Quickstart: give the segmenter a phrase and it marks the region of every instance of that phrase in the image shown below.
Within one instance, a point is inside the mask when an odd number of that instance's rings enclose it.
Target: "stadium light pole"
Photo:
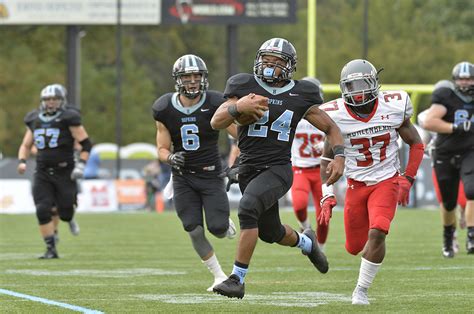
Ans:
[[[369,0],[364,0],[364,4],[363,25],[363,45],[362,58],[366,60],[367,60],[368,56],[368,44],[369,46],[368,39],[368,14]]]
[[[121,149],[122,139],[122,119],[121,96],[122,74],[122,40],[121,13],[121,0],[117,0],[117,13],[116,36],[116,75],[117,73],[116,82],[116,143],[117,147],[116,158],[116,179],[120,179],[121,161],[120,153]]]
[[[307,33],[308,41],[307,39],[308,44],[307,51],[307,76],[316,77],[316,27],[317,5],[317,0],[308,0],[307,17]]]

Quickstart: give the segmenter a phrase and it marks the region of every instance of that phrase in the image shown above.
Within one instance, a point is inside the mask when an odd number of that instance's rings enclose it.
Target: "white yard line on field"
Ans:
[[[87,314],[103,314],[103,312],[89,309],[82,307],[65,303],[55,301],[42,298],[28,295],[8,290],[2,289],[0,289],[0,294],[3,294],[20,298],[26,299],[31,301],[38,302],[50,305],[52,305],[80,312]]]

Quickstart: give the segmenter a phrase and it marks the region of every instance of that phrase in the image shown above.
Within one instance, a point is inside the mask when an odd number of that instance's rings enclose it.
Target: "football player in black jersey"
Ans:
[[[41,92],[40,108],[30,112],[26,115],[24,121],[27,127],[18,155],[19,162],[17,170],[22,175],[27,169],[27,160],[34,144],[37,151],[33,188],[33,195],[40,232],[46,244],[46,252],[39,258],[50,259],[59,257],[56,248],[55,225],[52,218],[53,212],[53,207],[57,208],[57,212],[61,220],[69,223],[73,222],[74,210],[76,205],[77,187],[75,180],[82,177],[85,164],[92,146],[87,133],[81,122],[81,116],[77,110],[66,108],[66,95],[61,85],[53,84],[45,87]],[[79,142],[82,148],[79,162],[74,162],[74,141]]]
[[[210,122],[212,116],[218,107],[224,100],[222,93],[208,89],[208,72],[205,62],[196,55],[189,54],[178,58],[173,67],[172,74],[175,81],[176,93],[168,93],[160,97],[153,105],[153,116],[156,121],[157,133],[156,139],[159,157],[160,161],[168,163],[172,166],[172,174],[173,198],[177,214],[181,221],[184,229],[189,235],[195,250],[214,277],[214,281],[207,291],[212,291],[213,286],[221,282],[227,278],[221,268],[211,244],[205,236],[203,210],[207,229],[210,233],[219,238],[234,238],[236,233],[235,226],[229,216],[229,203],[225,189],[224,180],[221,176],[222,168],[218,148],[218,141],[219,131],[212,129]],[[227,129],[235,138],[237,132],[234,125]]]
[[[343,173],[344,159],[343,139],[338,127],[325,113],[317,108],[322,101],[318,88],[308,81],[297,81],[292,79],[296,69],[297,57],[295,49],[288,40],[280,38],[273,38],[263,43],[257,52],[253,74],[240,73],[228,79],[224,94],[228,100],[216,112],[210,122],[214,129],[222,129],[228,127],[242,114],[250,115],[255,114],[262,118],[253,124],[238,127],[238,145],[240,150],[239,183],[243,195],[239,204],[239,219],[241,232],[232,274],[226,281],[214,287],[214,291],[225,296],[241,298],[244,296],[244,279],[258,238],[267,243],[277,243],[284,246],[295,246],[301,249],[319,271],[325,273],[329,270],[326,256],[318,248],[314,231],[307,229],[301,234],[280,222],[278,200],[285,195],[292,185],[291,148],[297,123],[303,118],[327,134],[336,156],[330,167],[330,184],[336,182]],[[257,103],[253,104],[239,100],[252,93],[268,97],[268,110],[262,112]]]
[[[454,256],[452,242],[456,221],[455,210],[457,202],[459,179],[463,182],[467,201],[465,211],[467,230],[466,248],[468,254],[474,254],[474,64],[466,61],[455,65],[452,72],[453,82],[446,82],[435,89],[432,95],[432,104],[427,113],[424,125],[424,129],[438,133],[436,139],[432,156],[433,166],[438,182],[442,198],[442,220],[444,226],[443,237],[443,256],[450,258]]]

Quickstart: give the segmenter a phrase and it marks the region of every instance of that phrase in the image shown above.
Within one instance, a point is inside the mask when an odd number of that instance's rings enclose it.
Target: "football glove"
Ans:
[[[320,215],[317,217],[318,223],[319,225],[323,226],[327,226],[329,223],[330,219],[332,216],[332,209],[337,205],[337,201],[333,190],[333,186],[328,186],[325,184],[323,184],[322,187],[323,196],[320,201],[321,209]]]
[[[399,187],[398,204],[403,206],[407,206],[409,202],[409,195],[412,184],[414,179],[406,176],[401,176],[397,177],[397,180]]]
[[[74,168],[72,172],[71,173],[71,179],[73,180],[82,179],[84,176],[84,171],[86,163],[85,161],[81,160],[76,163]]]
[[[457,124],[453,124],[453,133],[458,134],[473,132],[474,132],[474,127],[473,123],[469,120],[467,120]]]
[[[226,187],[226,191],[228,191],[230,190],[230,186],[235,183],[238,183],[239,169],[238,165],[233,164],[235,165],[230,168],[226,168],[220,177],[227,177],[228,179]]]
[[[184,151],[180,151],[180,152],[173,153],[168,156],[168,163],[174,168],[178,169],[185,166],[185,153]]]

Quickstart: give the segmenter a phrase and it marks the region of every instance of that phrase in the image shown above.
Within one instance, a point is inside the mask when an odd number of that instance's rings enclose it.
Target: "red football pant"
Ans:
[[[462,180],[459,180],[459,187],[457,200],[457,204],[461,206],[463,208],[467,207],[466,206],[467,199],[465,195],[464,186]],[[442,197],[440,191],[439,186],[436,175],[434,169],[432,171],[432,179],[437,199],[440,204],[442,204]]]
[[[396,181],[397,177],[393,177],[375,185],[367,186],[364,183],[349,179],[345,202],[344,213],[344,222],[346,237],[345,248],[351,254],[356,255],[362,251],[368,239],[368,233],[370,229],[377,229],[382,231],[387,235],[390,228],[390,224],[394,217],[397,206],[399,187]]]
[[[329,227],[317,224],[317,218],[320,214],[321,210],[320,201],[322,197],[320,171],[320,167],[306,168],[293,167],[293,184],[291,188],[291,192],[293,204],[293,208],[297,218],[301,223],[307,219],[307,209],[309,201],[309,193],[312,193],[315,208],[317,241],[323,245],[326,241],[329,229]]]

